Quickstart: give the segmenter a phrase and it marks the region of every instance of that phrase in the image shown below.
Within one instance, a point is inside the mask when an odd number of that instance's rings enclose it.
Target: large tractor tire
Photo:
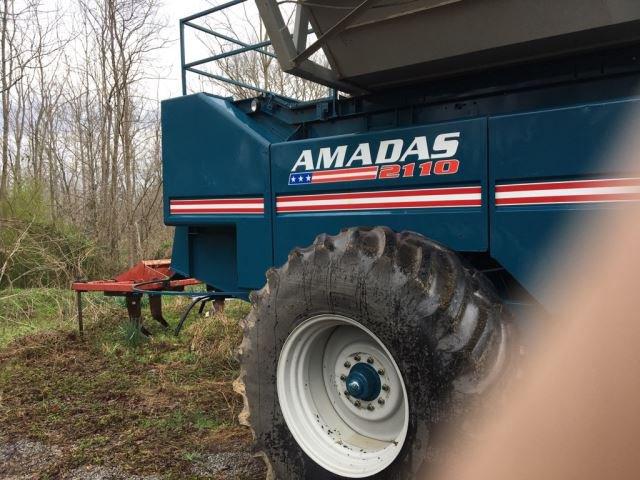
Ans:
[[[452,251],[413,232],[396,233],[384,227],[348,229],[335,236],[320,235],[310,247],[292,250],[284,267],[268,270],[266,287],[252,294],[253,309],[244,322],[245,336],[240,352],[242,369],[240,385],[245,395],[245,413],[255,435],[257,449],[267,458],[272,478],[285,480],[354,478],[407,479],[423,474],[436,455],[432,439],[444,425],[449,425],[500,378],[509,363],[512,339],[509,317],[490,285],[481,274],[465,266]]]

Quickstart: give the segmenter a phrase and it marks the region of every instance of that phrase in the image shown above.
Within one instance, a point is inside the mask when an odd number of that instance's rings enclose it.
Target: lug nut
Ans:
[[[341,376],[340,374],[340,379],[341,381],[345,381],[347,377],[345,376],[347,375],[342,374]]]
[[[362,403],[358,400],[357,399],[354,403],[355,406],[359,408],[360,408],[361,404]]]
[[[367,410],[372,411],[375,409],[374,405],[372,404],[368,404],[367,406]]]
[[[358,362],[362,359],[361,358],[359,355],[355,355],[354,358],[355,361]]]
[[[386,392],[387,392],[391,389],[390,388],[388,385],[384,384],[383,386],[382,384],[382,390]]]
[[[374,363],[374,359],[372,357],[368,357],[367,359],[367,363],[372,364]]]
[[[385,404],[385,400],[382,398],[380,398],[377,400],[378,404],[383,405]]]
[[[346,368],[350,368],[351,367],[351,363],[348,361],[347,360],[344,364],[345,369]]]
[[[349,398],[350,394],[347,389],[346,391],[345,389],[344,394],[347,398],[348,396]]]
[[[378,374],[382,376],[383,375],[385,374],[385,370],[383,369],[379,369],[378,372]]]

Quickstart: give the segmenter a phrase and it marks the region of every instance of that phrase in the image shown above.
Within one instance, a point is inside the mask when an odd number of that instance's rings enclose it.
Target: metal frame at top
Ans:
[[[325,67],[313,61],[309,57],[325,46],[327,41],[344,30],[371,7],[378,0],[363,0],[353,8],[330,28],[321,34],[311,46],[306,46],[306,35],[310,22],[309,13],[302,0],[297,2],[294,29],[293,35],[290,31],[283,17],[277,0],[256,0],[256,5],[272,42],[273,47],[282,70],[286,72],[330,87],[337,90],[355,94],[367,93],[366,91],[356,85],[343,81],[334,70]]]
[[[295,100],[257,86],[202,70],[200,66],[236,55],[252,51],[277,59],[283,71],[317,83],[329,86],[336,90],[352,93],[365,93],[362,89],[340,80],[332,70],[312,61],[309,57],[322,48],[326,41],[344,29],[372,4],[376,0],[364,0],[330,29],[325,32],[311,45],[307,47],[307,36],[314,31],[310,28],[308,15],[303,4],[298,4],[296,8],[295,24],[293,34],[287,27],[277,2],[273,0],[257,0],[256,4],[271,40],[250,44],[193,22],[215,13],[246,2],[248,0],[232,0],[227,2],[181,19],[180,26],[181,74],[183,95],[187,95],[187,74],[191,73],[264,94],[277,96],[291,102]],[[191,28],[231,43],[239,47],[231,50],[187,63],[186,57],[185,33],[187,28]],[[274,53],[265,47],[273,47]]]
[[[268,40],[254,44],[250,44],[198,24],[193,22],[212,14],[243,3],[248,0],[233,0],[198,13],[191,15],[180,20],[181,77],[182,83],[182,94],[187,96],[187,76],[189,72],[225,83],[248,89],[259,93],[272,95],[284,98],[289,101],[296,101],[257,86],[249,84],[230,78],[208,72],[198,68],[202,65],[251,51],[255,51],[261,54],[276,58],[275,54],[265,49],[265,47],[271,46],[272,42]],[[185,32],[187,27],[191,28],[239,46],[239,48],[187,63],[186,58],[186,51]]]

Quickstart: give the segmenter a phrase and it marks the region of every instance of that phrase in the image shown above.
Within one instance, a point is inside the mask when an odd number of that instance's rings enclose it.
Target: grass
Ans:
[[[0,290],[0,347],[6,346],[13,339],[24,335],[50,329],[66,326],[60,319],[73,319],[73,292],[65,292],[55,289],[15,289],[13,290]]]
[[[242,400],[233,391],[231,383],[239,374],[234,352],[242,338],[238,322],[249,310],[245,302],[229,301],[225,315],[216,314],[206,318],[191,318],[178,339],[151,320],[145,320],[145,326],[153,332],[152,338],[132,342],[124,307],[117,300],[98,297],[86,302],[87,323],[84,340],[75,333],[74,297],[66,292],[49,290],[0,292],[0,442],[21,438],[29,438],[62,448],[63,458],[46,471],[38,472],[39,478],[55,478],[73,468],[85,465],[117,465],[132,474],[154,474],[168,479],[189,478],[190,462],[206,453],[250,447],[250,432],[236,422]],[[166,317],[173,326],[186,301],[182,299],[170,299]]]
[[[14,339],[25,335],[48,331],[73,331],[76,327],[76,294],[70,290],[64,290],[53,288],[22,289],[0,290],[0,348],[7,346]],[[88,322],[98,322],[105,318],[121,315],[124,304],[122,299],[97,295],[83,295],[84,316]]]

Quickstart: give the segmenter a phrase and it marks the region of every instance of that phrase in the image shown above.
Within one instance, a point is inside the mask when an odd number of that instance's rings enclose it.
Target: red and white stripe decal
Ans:
[[[496,185],[496,206],[583,203],[621,202],[640,201],[640,178],[618,178],[616,179],[605,179],[551,182],[514,184]]]
[[[260,197],[256,198],[222,198],[208,199],[170,200],[170,211],[171,215],[182,214],[264,214],[264,199]]]
[[[478,186],[470,187],[435,188],[425,189],[396,190],[304,195],[290,195],[278,196],[276,200],[276,213],[305,212],[346,211],[371,210],[464,207],[480,207],[482,203],[482,188]]]
[[[377,178],[378,170],[378,166],[369,166],[367,167],[362,167],[332,170],[328,171],[319,171],[313,172],[312,183],[331,183],[349,181],[374,180]]]

